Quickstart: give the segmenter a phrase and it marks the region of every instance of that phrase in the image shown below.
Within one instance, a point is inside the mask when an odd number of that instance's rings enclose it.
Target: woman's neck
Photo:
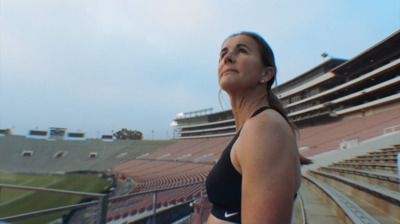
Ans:
[[[268,102],[266,93],[264,94],[254,94],[249,93],[245,94],[229,94],[233,114],[235,119],[236,131],[238,131],[242,127],[246,120],[250,118],[253,113],[260,108],[264,106],[269,106],[269,102]]]

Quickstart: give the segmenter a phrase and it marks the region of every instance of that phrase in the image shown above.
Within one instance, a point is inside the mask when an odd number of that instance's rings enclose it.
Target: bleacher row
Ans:
[[[359,141],[363,141],[382,134],[384,128],[392,126],[395,124],[400,124],[400,107],[397,108],[377,113],[363,117],[358,117],[349,119],[339,122],[329,123],[311,127],[304,128],[300,130],[300,138],[298,143],[299,147],[308,147],[310,150],[302,152],[302,154],[307,157],[328,151],[339,147],[339,143],[343,140],[347,141],[353,139],[358,138]]]
[[[315,170],[311,170],[307,173],[303,174],[303,191],[312,188],[318,188],[321,196],[328,203],[338,220],[347,223],[400,223],[400,189],[398,171],[394,157],[400,152],[400,145],[395,145],[392,147],[386,148],[350,159],[339,161],[326,166],[322,166]],[[311,203],[306,197],[304,203]],[[387,170],[385,167],[391,167]],[[312,213],[312,211],[307,212]]]
[[[216,162],[219,158],[222,151],[226,146],[232,138],[232,136],[227,137],[213,138],[181,140],[176,143],[154,153],[150,155],[141,158],[141,159],[152,160],[180,161],[185,162],[207,163],[211,164]]]
[[[133,216],[147,212],[151,212],[153,208],[153,194],[144,194],[146,195],[132,197],[128,199],[124,199],[113,201],[109,204],[109,208],[107,218],[107,222],[123,219],[128,217]],[[159,192],[157,196],[156,208],[159,209],[164,207],[173,206],[185,202],[193,200],[201,196],[201,191],[202,187],[199,185],[192,185],[192,186],[180,188],[174,190]]]
[[[113,168],[113,172],[123,174],[133,178],[137,183],[135,187],[128,193],[134,193],[152,191],[189,184],[200,183],[193,185],[174,189],[157,193],[157,197],[156,208],[158,209],[176,205],[177,204],[193,200],[205,194],[204,181],[213,165],[166,161],[149,160],[134,160],[117,166]],[[153,207],[153,194],[146,194],[142,196],[135,196],[130,198],[114,201],[109,204],[109,208],[107,219],[108,221],[117,220],[142,213],[152,211]]]
[[[211,168],[211,165],[196,164],[161,161],[135,160],[115,167],[112,171],[125,174],[135,179],[138,183],[137,187],[132,192],[139,192],[145,190],[147,191],[152,190],[156,190],[173,186],[176,186],[193,183],[205,180],[208,173]]]

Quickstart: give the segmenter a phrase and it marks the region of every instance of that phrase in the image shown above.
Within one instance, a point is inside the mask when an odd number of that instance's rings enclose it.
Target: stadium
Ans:
[[[47,130],[31,130],[27,136],[12,135],[9,130],[0,130],[0,223],[182,223],[206,223],[211,208],[204,185],[206,177],[235,133],[235,123],[231,110],[213,113],[211,108],[178,114],[175,120],[175,138],[171,140],[117,140],[105,135],[100,139],[87,139],[84,133],[68,132],[67,128],[51,127]],[[313,164],[302,167],[302,184],[294,206],[292,223],[400,223],[400,196],[399,173],[396,156],[400,153],[400,30],[348,60],[328,57],[325,61],[293,79],[273,88],[288,112],[289,117],[299,129],[298,146],[301,154],[313,160]]]

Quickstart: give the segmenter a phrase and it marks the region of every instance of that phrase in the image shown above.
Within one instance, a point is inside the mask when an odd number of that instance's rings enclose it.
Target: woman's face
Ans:
[[[221,89],[229,92],[233,92],[253,88],[257,85],[263,77],[263,73],[267,67],[262,64],[260,53],[256,41],[247,35],[237,35],[226,40],[223,44],[220,54],[218,70],[218,79]]]

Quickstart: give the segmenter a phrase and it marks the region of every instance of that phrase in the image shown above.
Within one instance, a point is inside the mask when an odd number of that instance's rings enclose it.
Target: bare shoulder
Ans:
[[[243,139],[253,140],[257,138],[259,142],[260,141],[264,142],[269,141],[270,144],[276,142],[280,139],[284,139],[287,141],[295,141],[296,137],[292,130],[290,126],[286,121],[279,113],[274,110],[270,109],[265,111],[258,115],[248,120],[244,126],[241,134],[241,138],[243,135]]]
[[[274,110],[266,110],[260,114],[246,121],[245,125],[243,127],[239,138],[234,146],[238,164],[241,167],[250,161],[253,166],[256,159],[261,159],[265,162],[261,164],[270,164],[272,165],[277,162],[284,160],[288,162],[291,161],[295,162],[298,156],[296,137],[291,128],[284,118],[279,113]],[[268,163],[264,163],[267,161],[271,161]]]

